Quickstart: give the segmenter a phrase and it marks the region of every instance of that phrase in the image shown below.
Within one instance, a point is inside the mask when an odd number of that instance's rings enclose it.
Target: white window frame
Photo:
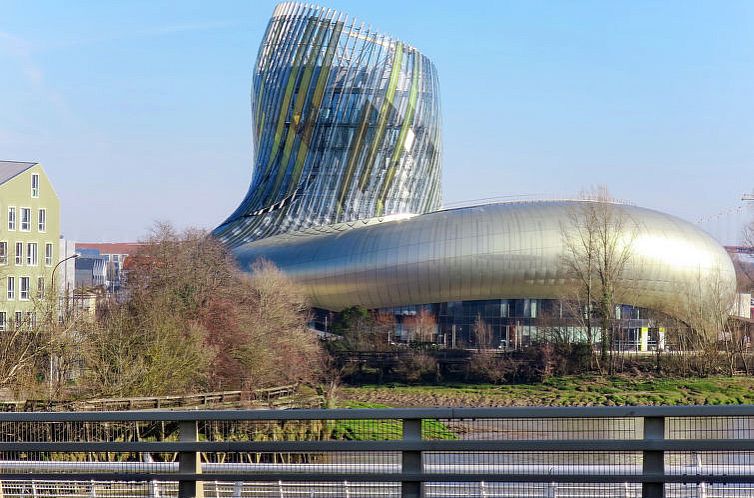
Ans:
[[[22,325],[23,317],[23,316],[22,312],[18,310],[14,312],[14,317],[15,323],[14,321],[14,326],[17,330]]]
[[[4,257],[1,250],[0,251],[0,265],[4,265],[3,266],[8,264],[8,242],[6,241],[0,241],[0,248],[4,246],[5,250],[4,253]]]
[[[40,185],[40,181],[39,174],[32,174],[31,177],[31,197],[34,198],[39,198]]]
[[[19,207],[19,231],[24,232],[31,232],[31,208],[27,207]],[[28,213],[27,227],[24,230],[24,225],[23,216],[24,212]]]
[[[30,287],[30,276],[19,276],[19,301],[29,301],[31,296]],[[24,282],[26,283],[26,287],[24,292]],[[25,298],[24,296],[25,293]]]
[[[15,277],[13,276],[8,276],[7,278],[6,289],[6,296],[9,301],[15,300]]]
[[[49,266],[48,267],[52,266],[53,262],[54,254],[54,248],[53,244],[49,242],[45,244],[45,266]]]
[[[14,251],[15,258],[15,265],[18,266],[22,266],[23,264],[23,242],[19,241],[15,241],[15,253]],[[19,250],[20,247],[20,252]]]
[[[26,262],[27,266],[38,266],[38,242],[27,242],[26,251],[27,255],[26,256]]]
[[[0,331],[5,331],[7,328],[7,313],[4,311],[0,311]]]
[[[7,226],[9,231],[15,231],[17,226],[17,210],[15,206],[8,206]]]
[[[45,282],[45,278],[42,276],[38,276],[37,281],[37,298],[42,300],[45,296],[45,289],[46,285]]]
[[[38,211],[38,231],[41,233],[46,233],[46,208],[40,208]]]

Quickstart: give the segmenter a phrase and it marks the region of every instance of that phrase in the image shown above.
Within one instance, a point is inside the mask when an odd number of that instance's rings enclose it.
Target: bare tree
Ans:
[[[626,297],[621,281],[631,257],[632,245],[636,235],[635,222],[627,217],[623,211],[617,208],[606,189],[597,189],[591,200],[580,202],[569,212],[569,221],[560,228],[565,249],[562,263],[576,285],[575,295],[586,329],[587,342],[593,344],[593,314],[598,319],[601,337],[601,367],[612,373],[614,368],[613,353],[616,317],[615,313],[616,305],[622,302]]]
[[[477,314],[472,328],[472,332],[476,343],[479,349],[488,349],[492,340],[492,329],[481,316],[481,314]]]
[[[433,314],[429,311],[425,309],[421,309],[413,316],[406,317],[404,321],[404,327],[408,334],[408,342],[429,342],[433,341],[437,332],[437,324]]]
[[[0,332],[0,387],[11,387],[17,390],[32,378],[38,364],[48,353],[50,349],[50,335],[45,328],[35,326],[30,319],[30,315],[22,315],[21,321],[14,321],[6,325],[6,330]]]
[[[251,274],[241,272],[225,247],[202,231],[190,230],[180,233],[167,225],[158,225],[152,235],[132,258],[123,300],[109,302],[96,322],[83,327],[87,394],[125,396],[182,393],[203,389],[228,389],[253,388],[280,383],[318,380],[323,367],[322,355],[316,335],[307,330],[308,305],[300,289],[268,261],[259,261],[251,269]]]

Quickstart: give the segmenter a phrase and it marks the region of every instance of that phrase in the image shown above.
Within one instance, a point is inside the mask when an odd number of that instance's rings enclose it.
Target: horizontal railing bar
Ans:
[[[138,442],[0,442],[0,452],[61,452],[65,453],[88,452],[142,452],[151,453],[174,452],[201,452],[206,453],[229,452],[282,453],[378,452],[418,451],[425,452],[534,452],[588,451],[629,452],[652,451],[754,451],[754,439],[711,439],[653,440],[649,439],[627,440],[425,440],[415,441],[407,440],[349,441],[345,440],[305,441],[204,441]]]
[[[279,420],[316,420],[423,419],[555,418],[587,418],[682,417],[717,417],[754,416],[754,405],[701,405],[697,406],[647,406],[605,407],[514,407],[492,408],[403,408],[381,409],[306,409],[284,410],[232,410],[224,411],[202,410],[170,410],[79,412],[0,412],[0,422],[110,422],[143,421],[227,421],[250,420],[270,421]]]
[[[44,473],[34,473],[34,480],[59,481],[202,481],[261,482],[277,481],[290,482],[404,482],[402,481],[431,483],[450,482],[507,482],[534,483],[544,482],[567,483],[708,483],[742,483],[746,484],[754,482],[754,474],[744,475],[702,475],[632,474],[590,475],[578,474],[509,474],[487,473],[360,473],[356,474],[344,473],[295,474],[287,473],[221,473],[195,474],[191,473],[157,474],[145,473],[76,473],[66,474]],[[30,477],[28,474],[0,473],[0,481],[17,480]]]

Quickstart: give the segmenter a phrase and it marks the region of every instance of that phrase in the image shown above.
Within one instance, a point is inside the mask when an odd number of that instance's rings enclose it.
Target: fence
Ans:
[[[565,497],[754,497],[754,406],[700,406],[696,407],[645,407],[281,410],[0,413],[0,476],[2,496],[213,497],[273,496],[277,497],[396,496]]]
[[[210,392],[182,395],[173,395],[144,397],[88,399],[88,400],[64,401],[37,399],[32,399],[17,401],[0,401],[0,412],[70,411],[110,411],[187,408],[209,408],[268,407],[282,408],[299,407],[321,407],[321,400],[311,396],[307,397],[299,396],[298,385],[293,384],[247,391],[232,391]]]

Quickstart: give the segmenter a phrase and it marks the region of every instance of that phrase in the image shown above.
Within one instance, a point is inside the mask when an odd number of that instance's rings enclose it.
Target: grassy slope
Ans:
[[[754,377],[720,377],[675,379],[669,378],[602,377],[596,376],[571,376],[551,379],[540,384],[524,384],[499,386],[462,384],[442,386],[378,386],[344,387],[339,394],[345,402],[376,403],[395,407],[404,406],[577,406],[712,404],[754,404]]]

